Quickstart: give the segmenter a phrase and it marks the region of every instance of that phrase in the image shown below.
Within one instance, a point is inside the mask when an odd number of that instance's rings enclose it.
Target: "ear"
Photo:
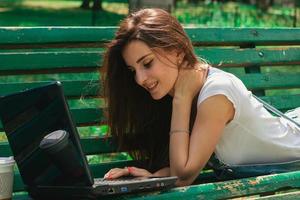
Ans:
[[[184,55],[185,56],[184,52],[178,52],[177,55],[177,64],[178,66],[182,64],[181,63],[183,62]]]

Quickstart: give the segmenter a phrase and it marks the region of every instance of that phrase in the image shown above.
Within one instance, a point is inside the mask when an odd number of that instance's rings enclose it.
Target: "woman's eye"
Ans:
[[[131,72],[135,72],[135,69],[132,67],[128,67],[128,68]]]
[[[149,60],[151,61],[144,63],[144,67],[146,68],[150,68],[153,60]]]

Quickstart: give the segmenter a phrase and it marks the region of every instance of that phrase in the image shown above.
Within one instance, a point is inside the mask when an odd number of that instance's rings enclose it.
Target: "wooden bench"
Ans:
[[[99,79],[104,73],[101,69],[103,45],[112,38],[116,29],[111,27],[49,27],[27,28],[10,28],[0,27],[0,96],[44,84],[53,80],[60,80],[63,85],[70,107],[80,133],[84,152],[88,155],[101,155],[103,156],[88,157],[91,162],[90,166],[94,177],[102,177],[107,170],[113,167],[121,167],[133,165],[134,160],[125,160],[129,157],[124,153],[116,153],[116,145],[112,144],[110,136],[106,135],[107,129],[103,112],[103,97],[101,97],[102,89]],[[193,42],[198,55],[208,60],[213,66],[222,68],[235,74],[245,83],[248,88],[279,109],[286,110],[300,106],[300,29],[263,29],[245,28],[241,29],[221,28],[187,28],[186,30]],[[288,198],[293,199],[300,194],[300,168],[299,171],[279,174],[226,181],[217,181],[209,169],[200,174],[197,183],[193,186],[177,188],[168,191],[122,196],[117,199],[211,199],[228,198],[254,195],[254,198]],[[13,190],[14,194],[13,199],[30,199],[26,193],[20,176],[16,170]],[[0,156],[10,156],[11,152],[8,143],[4,141],[0,143]],[[113,160],[108,160],[108,153],[112,153]]]

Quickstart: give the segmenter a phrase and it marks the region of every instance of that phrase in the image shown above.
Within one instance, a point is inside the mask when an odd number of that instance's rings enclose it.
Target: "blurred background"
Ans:
[[[0,26],[115,26],[131,11],[135,10],[142,7],[160,7],[166,9],[181,22],[184,26],[191,27],[299,27],[300,23],[300,0],[237,0],[233,1],[225,0],[139,0],[0,0]]]

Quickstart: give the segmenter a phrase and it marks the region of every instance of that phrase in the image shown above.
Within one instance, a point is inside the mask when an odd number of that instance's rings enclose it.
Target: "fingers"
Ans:
[[[149,171],[146,170],[141,168],[131,167],[127,167],[130,175],[134,176],[143,177],[148,177],[152,175]]]
[[[120,177],[129,175],[129,173],[127,168],[114,168],[112,169],[104,175],[104,178],[107,179],[115,179]]]
[[[148,177],[153,175],[148,171],[144,169],[133,167],[126,167],[124,168],[114,168],[112,169],[104,175],[104,178],[107,179],[115,179],[124,176],[133,175],[131,176],[144,177]]]

